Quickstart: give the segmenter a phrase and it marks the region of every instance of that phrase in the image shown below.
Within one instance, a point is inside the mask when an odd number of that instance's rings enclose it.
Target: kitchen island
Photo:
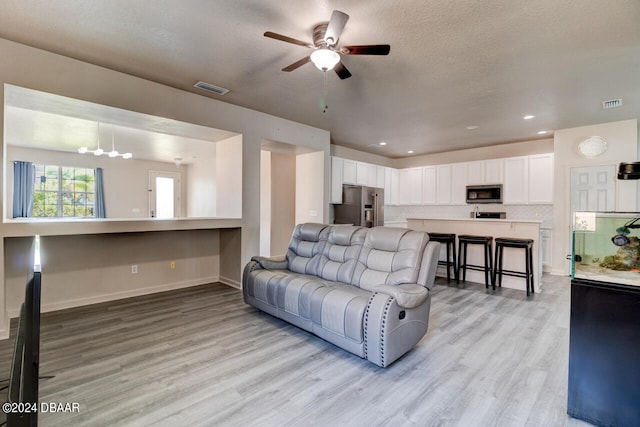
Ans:
[[[531,220],[446,218],[407,218],[407,227],[416,230],[438,233],[453,233],[457,236],[464,234],[490,236],[494,238],[502,237],[534,240],[533,251],[535,293],[541,290],[541,280],[542,269],[540,247],[540,228],[543,221]],[[503,270],[525,271],[525,257],[523,249],[504,248]],[[482,247],[478,245],[468,245],[468,264],[482,265],[484,261]],[[526,291],[525,278],[504,275],[501,286]],[[484,272],[467,269],[467,281],[484,283]],[[442,249],[440,259],[444,261],[446,257],[446,251]],[[447,275],[443,266],[437,275]],[[492,251],[492,256],[495,256],[495,242]],[[456,252],[458,248],[456,239]]]

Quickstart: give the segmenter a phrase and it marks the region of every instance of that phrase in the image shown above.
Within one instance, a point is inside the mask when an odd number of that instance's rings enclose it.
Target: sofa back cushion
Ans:
[[[376,227],[369,230],[359,257],[351,283],[364,289],[372,291],[375,286],[380,284],[395,285],[406,283],[417,283],[418,276],[423,253],[429,239],[427,233],[400,228],[384,227]]]
[[[326,224],[307,223],[296,225],[293,231],[286,256],[288,270],[302,274],[316,274],[322,248],[325,243],[329,229]]]
[[[342,225],[338,225],[330,227],[326,242],[323,246],[317,271],[317,275],[326,280],[350,283],[367,233],[367,229],[362,227]]]

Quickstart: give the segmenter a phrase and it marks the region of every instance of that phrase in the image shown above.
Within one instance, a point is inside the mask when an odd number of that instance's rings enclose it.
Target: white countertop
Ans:
[[[506,219],[484,218],[421,218],[407,218],[407,221],[414,220],[424,220],[447,221],[455,221],[478,222],[491,222],[514,223],[527,223],[542,224],[543,220],[528,220]]]

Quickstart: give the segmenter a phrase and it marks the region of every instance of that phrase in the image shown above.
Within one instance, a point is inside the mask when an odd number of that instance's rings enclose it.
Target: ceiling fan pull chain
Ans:
[[[326,113],[328,109],[327,101],[328,95],[328,74],[325,70],[325,72],[323,72],[324,85],[323,86],[323,113],[327,114]]]

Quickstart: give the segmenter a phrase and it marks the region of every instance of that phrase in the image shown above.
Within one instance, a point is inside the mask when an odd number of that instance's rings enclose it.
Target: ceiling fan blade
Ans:
[[[313,44],[299,40],[286,36],[282,35],[269,31],[268,31],[264,33],[264,36],[267,37],[286,42],[309,48],[313,48],[314,46]]]
[[[342,79],[346,79],[352,76],[352,75],[342,62],[338,62],[334,68],[334,70],[341,80]]]
[[[332,14],[325,33],[324,39],[326,43],[330,46],[334,46],[337,42],[350,16],[338,10],[334,10]]]
[[[348,55],[388,55],[390,51],[390,45],[386,44],[382,45],[369,45],[349,46],[345,46],[341,48],[340,53]]]
[[[310,55],[306,57],[301,59],[286,67],[281,70],[287,72],[288,72],[292,71],[309,62],[310,62]]]

